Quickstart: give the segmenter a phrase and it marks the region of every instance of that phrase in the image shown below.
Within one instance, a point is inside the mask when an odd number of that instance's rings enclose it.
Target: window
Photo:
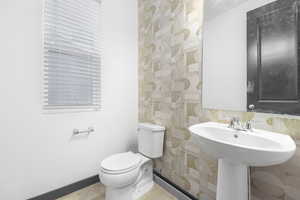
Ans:
[[[44,75],[43,79],[44,83],[43,97],[44,109],[48,110],[63,109],[94,109],[96,110],[100,108],[100,73],[101,59],[99,47],[99,24],[100,2],[97,0],[45,0],[44,15]]]

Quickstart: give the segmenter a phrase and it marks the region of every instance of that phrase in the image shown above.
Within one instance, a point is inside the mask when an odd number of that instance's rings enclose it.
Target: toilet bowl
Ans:
[[[101,183],[105,185],[105,200],[136,200],[151,189],[153,185],[153,166],[151,158],[157,158],[162,156],[163,139],[164,133],[165,128],[163,127],[151,124],[139,124],[138,133],[138,139],[139,153],[128,152],[116,154],[110,156],[102,161],[99,176]]]
[[[151,189],[153,185],[152,172],[153,169],[152,164],[152,160],[138,153],[127,152],[125,153],[116,154],[108,158],[101,163],[101,169],[99,175],[102,184],[106,185],[106,200],[120,200],[120,196],[123,200],[135,200]],[[127,157],[127,162],[121,162],[126,160]]]

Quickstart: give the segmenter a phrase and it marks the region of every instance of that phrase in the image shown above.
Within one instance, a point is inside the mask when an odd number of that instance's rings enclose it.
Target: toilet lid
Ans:
[[[106,170],[113,171],[122,171],[134,168],[139,164],[141,160],[140,156],[131,152],[125,152],[127,153],[123,153],[115,154],[103,160],[101,164],[101,167]]]

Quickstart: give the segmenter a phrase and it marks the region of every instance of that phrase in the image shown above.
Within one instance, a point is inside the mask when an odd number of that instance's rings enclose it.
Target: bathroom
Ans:
[[[229,200],[300,200],[300,152],[298,147],[300,143],[300,111],[297,105],[298,91],[298,54],[297,50],[298,16],[298,0],[55,0],[29,0],[25,1],[3,0],[0,4],[0,20],[1,24],[0,51],[1,130],[0,139],[0,199],[7,200],[117,200]],[[140,172],[140,163],[148,163],[141,167],[148,175],[150,186],[136,196],[131,191],[137,185],[122,185],[122,190],[107,184],[102,175],[104,161],[115,155],[125,155],[124,163],[138,159],[135,171]],[[233,163],[227,172],[220,158],[212,154],[220,149],[217,143],[207,146],[206,140],[196,132],[201,128],[208,130],[222,129],[224,133],[219,134],[225,144],[228,134],[234,133],[233,143],[242,139],[246,147],[242,151],[237,144],[225,145],[223,150],[229,146],[238,148],[229,155],[244,155],[230,159]],[[280,150],[275,148],[263,151],[267,144],[256,149],[259,155],[246,145],[257,146],[274,140],[274,147],[283,148],[280,141],[289,140],[290,148],[279,156]],[[260,100],[252,97],[251,92],[256,91],[255,83],[265,83],[266,94],[259,90],[261,96],[274,97],[275,101]],[[277,163],[238,165],[232,161],[238,158],[249,161],[251,155],[262,162],[274,158]],[[267,27],[253,25],[253,15],[262,15],[270,9],[279,10],[280,14],[260,17],[254,16],[257,21],[267,19],[261,24]],[[278,69],[265,74],[258,81],[254,78],[262,74],[252,72],[258,63],[268,69]],[[266,135],[267,140],[255,142],[257,134]],[[84,82],[80,74],[84,74],[96,84]],[[278,74],[278,70],[282,76],[269,80],[267,74]],[[117,163],[111,167],[120,167],[122,159],[115,158]],[[229,182],[224,181],[225,175],[232,175]],[[80,53],[88,53],[88,57],[79,57]],[[70,59],[66,52],[74,53]],[[145,146],[151,152],[145,154]],[[274,27],[265,24],[274,22]],[[263,58],[255,57],[259,52]],[[83,73],[79,68],[89,71]],[[234,181],[243,181],[239,185]]]

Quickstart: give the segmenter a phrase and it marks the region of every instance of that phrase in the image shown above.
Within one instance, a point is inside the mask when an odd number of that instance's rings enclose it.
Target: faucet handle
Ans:
[[[252,131],[253,124],[253,120],[250,120],[246,121],[245,125],[245,129],[251,131]]]
[[[240,119],[238,117],[234,117],[230,120],[229,125],[228,127],[231,128],[235,128],[236,124],[240,124]]]
[[[240,118],[238,117],[234,117],[233,116],[232,121],[238,124],[240,123]]]

